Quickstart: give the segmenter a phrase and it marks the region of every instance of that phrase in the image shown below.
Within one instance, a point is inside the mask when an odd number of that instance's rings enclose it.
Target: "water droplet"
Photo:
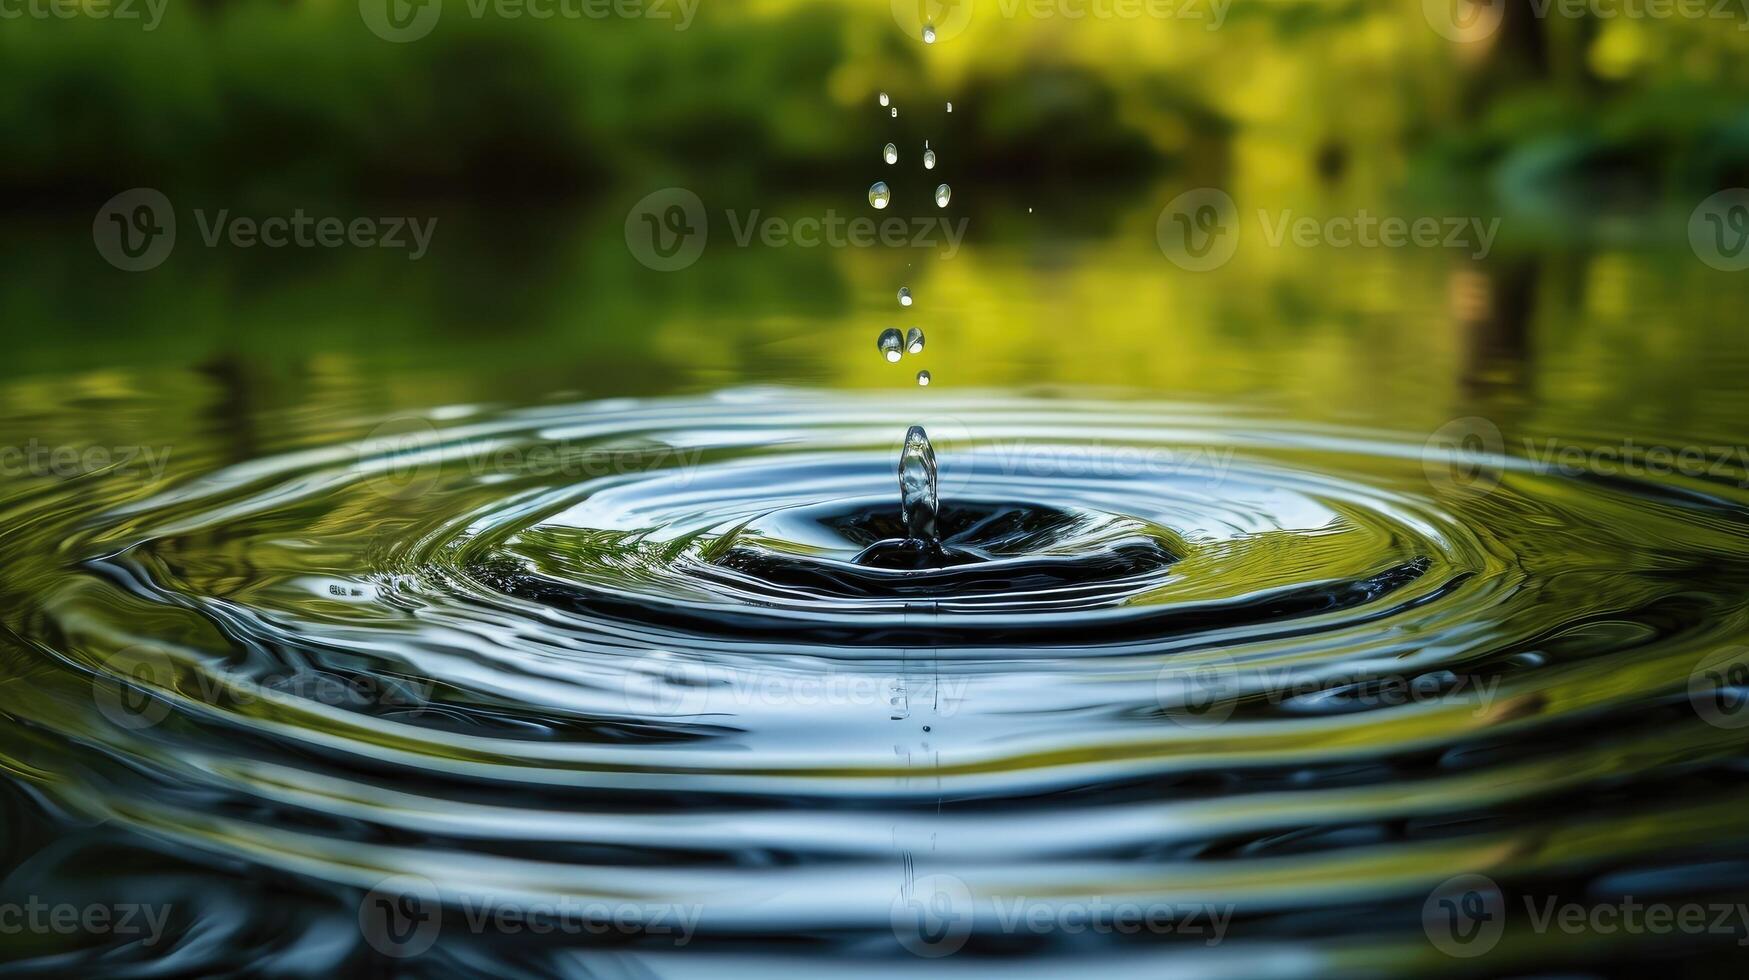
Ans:
[[[901,358],[903,343],[903,338],[898,328],[887,328],[881,332],[877,340],[877,346],[887,361],[896,362]]]
[[[877,181],[870,187],[868,196],[870,204],[877,209],[883,209],[887,207],[890,201],[891,193],[887,184],[882,181]]]
[[[933,150],[925,149],[923,156],[923,161],[925,169],[931,170],[935,168],[936,156]]]
[[[908,330],[905,339],[905,348],[911,354],[919,354],[924,350],[925,338],[922,330],[917,327],[913,327]]]
[[[951,189],[948,184],[944,183],[938,186],[934,195],[934,200],[938,207],[944,208],[948,205],[951,194]]]
[[[931,25],[927,25],[923,28],[922,39],[927,44],[931,44],[935,42],[937,36],[935,28]]]
[[[899,463],[899,475],[903,520],[909,536],[933,546],[938,545],[936,524],[939,502],[935,453],[925,430],[920,426],[914,425],[908,430]]]
[[[884,107],[890,105],[890,99],[888,94],[883,91],[879,93],[879,104]]]
[[[889,165],[896,164],[898,157],[898,152],[895,144],[889,142],[884,146],[882,154],[884,161]]]
[[[946,111],[950,114],[953,110],[953,106],[950,100],[946,104]]]
[[[891,117],[896,118],[897,114],[897,110],[896,106],[891,108]]]
[[[931,381],[931,376],[929,371],[925,370],[920,370],[917,374],[917,382],[919,386],[928,386]]]
[[[898,291],[897,297],[899,304],[903,307],[910,307],[914,301],[909,287],[901,286]]]

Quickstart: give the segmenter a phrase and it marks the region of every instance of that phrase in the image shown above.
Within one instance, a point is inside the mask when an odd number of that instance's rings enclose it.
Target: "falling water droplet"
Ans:
[[[930,170],[934,169],[936,161],[936,155],[932,149],[925,149],[923,156],[923,161],[925,169]]]
[[[953,106],[950,100],[946,104],[946,111],[950,114],[953,110]]]
[[[913,327],[908,330],[905,339],[905,348],[911,354],[921,354],[924,348],[925,340],[923,331],[917,327]]]
[[[903,338],[898,328],[887,328],[881,332],[877,340],[877,346],[887,361],[896,362],[901,358],[903,343]]]
[[[888,94],[884,91],[879,93],[879,104],[884,107],[890,105],[890,99]]]
[[[895,144],[889,142],[884,146],[882,154],[884,161],[889,165],[896,164],[898,157],[898,152]]]
[[[927,25],[923,28],[922,39],[927,44],[931,44],[935,42],[937,36],[935,28],[931,25]]]
[[[901,286],[898,291],[897,297],[899,304],[903,307],[910,307],[914,301],[909,287]]]
[[[923,426],[912,425],[908,430],[899,463],[899,477],[904,525],[911,538],[921,541],[932,547],[938,546],[936,524],[939,502],[935,453]]]
[[[934,195],[934,200],[938,207],[944,208],[948,205],[951,194],[951,189],[948,184],[944,183],[938,186]]]
[[[931,376],[929,371],[925,370],[920,370],[917,375],[917,382],[919,386],[928,386],[931,381]]]
[[[882,181],[877,181],[870,187],[868,196],[870,204],[877,209],[883,209],[887,207],[890,201],[891,193],[887,184]]]
[[[895,117],[898,115],[896,106],[891,108],[891,117],[897,118]]]

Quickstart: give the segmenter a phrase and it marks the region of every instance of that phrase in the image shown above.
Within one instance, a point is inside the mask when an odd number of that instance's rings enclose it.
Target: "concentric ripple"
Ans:
[[[1729,653],[1749,611],[1745,493],[1732,481],[1590,480],[1500,454],[1471,457],[1415,434],[1312,427],[1192,405],[980,395],[931,400],[948,563],[899,562],[869,549],[903,533],[894,468],[912,401],[746,389],[690,399],[437,410],[414,418],[356,420],[352,439],[181,473],[150,493],[74,507],[74,489],[13,502],[30,530],[3,542],[10,640],[30,655],[0,699],[19,740],[6,758],[11,778],[60,810],[139,834],[221,876],[256,867],[353,910],[370,889],[427,890],[445,909],[440,955],[453,966],[562,973],[575,941],[498,941],[450,923],[469,902],[601,901],[697,911],[689,952],[744,965],[749,936],[768,957],[843,947],[875,955],[1104,955],[1112,972],[1220,969],[1235,956],[1260,973],[1378,972],[1456,964],[1428,943],[1419,917],[1391,918],[1461,870],[1516,884],[1667,864],[1674,834],[1735,859],[1747,839],[1737,728],[1691,697],[1691,678]],[[1058,910],[1089,898],[1227,910],[1226,937],[1016,929],[1004,902]],[[370,935],[312,926],[284,943],[369,956]],[[658,966],[672,961],[676,939],[651,926],[614,940]],[[906,909],[951,913],[947,931],[918,928]],[[185,955],[198,964],[215,952],[188,933]]]

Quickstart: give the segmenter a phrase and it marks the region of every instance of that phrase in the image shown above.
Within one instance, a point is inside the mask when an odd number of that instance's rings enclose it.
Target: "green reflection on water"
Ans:
[[[1483,414],[1512,432],[1726,438],[1743,434],[1736,375],[1749,358],[1749,340],[1736,324],[1749,282],[1704,266],[1678,242],[1636,250],[1555,244],[1508,222],[1493,255],[1477,262],[1463,250],[1271,246],[1250,217],[1247,238],[1230,264],[1209,273],[1188,273],[1164,259],[1153,237],[1162,192],[1142,206],[1107,205],[1109,230],[1099,233],[1003,202],[985,205],[956,254],[924,249],[739,246],[727,217],[822,216],[834,202],[713,202],[710,247],[693,267],[667,274],[642,268],[626,250],[620,210],[579,213],[441,212],[430,255],[415,263],[398,251],[207,248],[191,228],[162,268],[130,276],[103,265],[78,221],[21,222],[1,245],[0,316],[9,349],[0,396],[17,438],[61,436],[52,417],[70,402],[119,398],[143,411],[170,410],[143,430],[111,413],[87,437],[187,436],[190,413],[213,408],[204,433],[239,440],[261,410],[288,408],[316,435],[331,412],[481,401],[519,402],[553,393],[657,395],[763,382],[854,388],[908,387],[918,367],[932,370],[936,389],[1094,385],[1231,405],[1256,405],[1294,417],[1433,427],[1455,416]],[[932,341],[926,354],[890,366],[874,354],[872,337],[889,326],[924,325]],[[910,310],[891,302],[900,283],[919,297]],[[1298,214],[1354,213],[1313,204]],[[922,413],[934,391],[915,392]]]
[[[443,214],[431,256],[414,264],[398,253],[207,250],[191,238],[162,269],[130,277],[102,266],[85,238],[44,226],[9,241],[0,298],[11,354],[0,382],[0,446],[161,447],[171,454],[162,472],[127,465],[87,476],[110,504],[231,464],[361,437],[384,415],[443,406],[676,394],[762,383],[903,391],[923,419],[943,391],[1096,389],[1183,401],[1204,411],[1422,434],[1466,415],[1493,419],[1518,457],[1544,444],[1734,447],[1749,441],[1741,376],[1749,343],[1736,318],[1749,286],[1673,247],[1595,248],[1524,235],[1484,261],[1438,250],[1247,248],[1215,272],[1185,272],[1158,251],[1150,206],[1112,211],[1106,232],[1080,235],[998,204],[978,216],[1002,229],[947,256],[922,250],[739,247],[723,233],[693,268],[663,275],[637,265],[622,239],[623,214]],[[1584,625],[1536,639],[1557,663],[1529,679],[1509,679],[1486,711],[1463,705],[1345,723],[1160,735],[936,764],[936,779],[1099,767],[1115,758],[1286,765],[1352,759],[1490,733],[1507,737],[1598,711],[1630,711],[1646,693],[1680,686],[1709,642],[1743,626],[1721,616],[1694,642],[1591,658]],[[1497,866],[1528,874],[1661,852],[1674,834],[1729,844],[1744,834],[1735,795],[1650,810],[1551,815],[1460,840],[1262,860],[1242,868],[1173,866],[1133,887],[1284,898],[1411,890],[1457,866]],[[1313,827],[1514,803],[1733,754],[1731,734],[1690,720],[1615,740],[1581,739],[1533,760],[1395,785],[1339,786],[1235,800],[1185,801],[1170,814],[1186,835],[1287,820]],[[385,534],[468,500],[419,499],[389,509],[371,497],[291,503],[246,528],[251,536],[164,536],[159,549],[187,559],[194,592],[242,603],[299,604],[313,622],[369,628],[370,611],[275,589],[288,568],[347,570],[360,556],[324,542],[368,521]],[[50,648],[84,666],[103,659],[107,637],[77,627],[122,618],[136,632],[211,652],[226,643],[192,613],[113,595],[33,590],[89,540],[19,534],[0,591],[9,608],[7,655],[31,671]],[[233,704],[189,684],[187,702],[358,747],[484,770],[619,771],[589,755],[585,739],[507,756],[491,741],[393,731],[287,698]],[[122,816],[171,836],[367,881],[408,855],[126,802]],[[1592,528],[1485,500],[1464,513],[1520,531],[1518,561],[1544,580],[1539,613],[1579,606],[1602,576]],[[1618,556],[1640,583],[1656,580],[1658,545],[1721,559],[1717,592],[1729,590],[1739,542],[1702,518],[1686,524],[1546,481],[1536,502],[1645,535],[1648,553]],[[45,669],[26,699],[16,683],[0,699],[10,715],[98,738],[80,675]],[[71,525],[95,498],[57,499],[54,474],[8,476],[0,517]],[[384,799],[374,786],[287,787],[284,775],[243,763],[226,772],[264,795],[370,811]],[[717,774],[826,780],[905,778],[908,761],[784,771],[751,754]],[[0,759],[22,781],[56,785],[64,747],[33,731]],[[872,348],[879,328],[916,325],[930,332],[927,354],[889,366]],[[1380,554],[1331,532],[1297,552],[1328,568]],[[1359,454],[1339,459],[1367,481],[1402,480],[1401,468]],[[1185,596],[1219,589],[1194,574],[1224,565],[1206,555],[1187,558]],[[1265,556],[1244,569],[1252,587],[1294,577]],[[176,772],[178,756],[123,735],[119,746]],[[1372,956],[1426,967],[1429,953],[1384,944]],[[35,636],[35,605],[50,607],[64,634]],[[898,284],[911,286],[917,304],[902,311],[891,301]],[[908,380],[921,365],[937,380],[920,392]],[[1505,586],[1519,577],[1473,556]],[[819,214],[825,205],[793,203],[782,214]],[[912,417],[868,420],[901,433]],[[1529,643],[1538,623],[1506,623]],[[1546,942],[1505,949],[1527,958]],[[1608,621],[1593,646],[1611,650]],[[1714,616],[1733,600],[1693,607]],[[401,799],[399,819],[423,805]]]

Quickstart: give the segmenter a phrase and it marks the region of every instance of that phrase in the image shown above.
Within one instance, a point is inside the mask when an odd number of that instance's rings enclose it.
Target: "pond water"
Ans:
[[[664,276],[630,261],[613,212],[573,219],[447,214],[432,256],[219,254],[192,244],[154,274],[110,274],[78,239],[43,231],[9,239],[0,302],[15,353],[0,380],[0,658],[0,774],[7,894],[163,908],[161,937],[31,935],[20,948],[34,969],[327,972],[377,966],[504,975],[764,976],[781,966],[883,975],[895,968],[1255,976],[1464,972],[1485,942],[1491,969],[1609,968],[1678,952],[1723,963],[1744,936],[1533,929],[1530,903],[1713,902],[1749,891],[1744,741],[1749,725],[1749,411],[1745,284],[1674,244],[1506,240],[1493,258],[1417,250],[1257,248],[1201,275],[1172,266],[1154,244],[1158,202],[1060,222],[1007,207],[956,251],[713,246],[695,267]],[[911,424],[934,441],[945,566],[864,552],[904,533],[896,463]],[[888,325],[928,327],[928,351],[891,365],[867,341]]]

